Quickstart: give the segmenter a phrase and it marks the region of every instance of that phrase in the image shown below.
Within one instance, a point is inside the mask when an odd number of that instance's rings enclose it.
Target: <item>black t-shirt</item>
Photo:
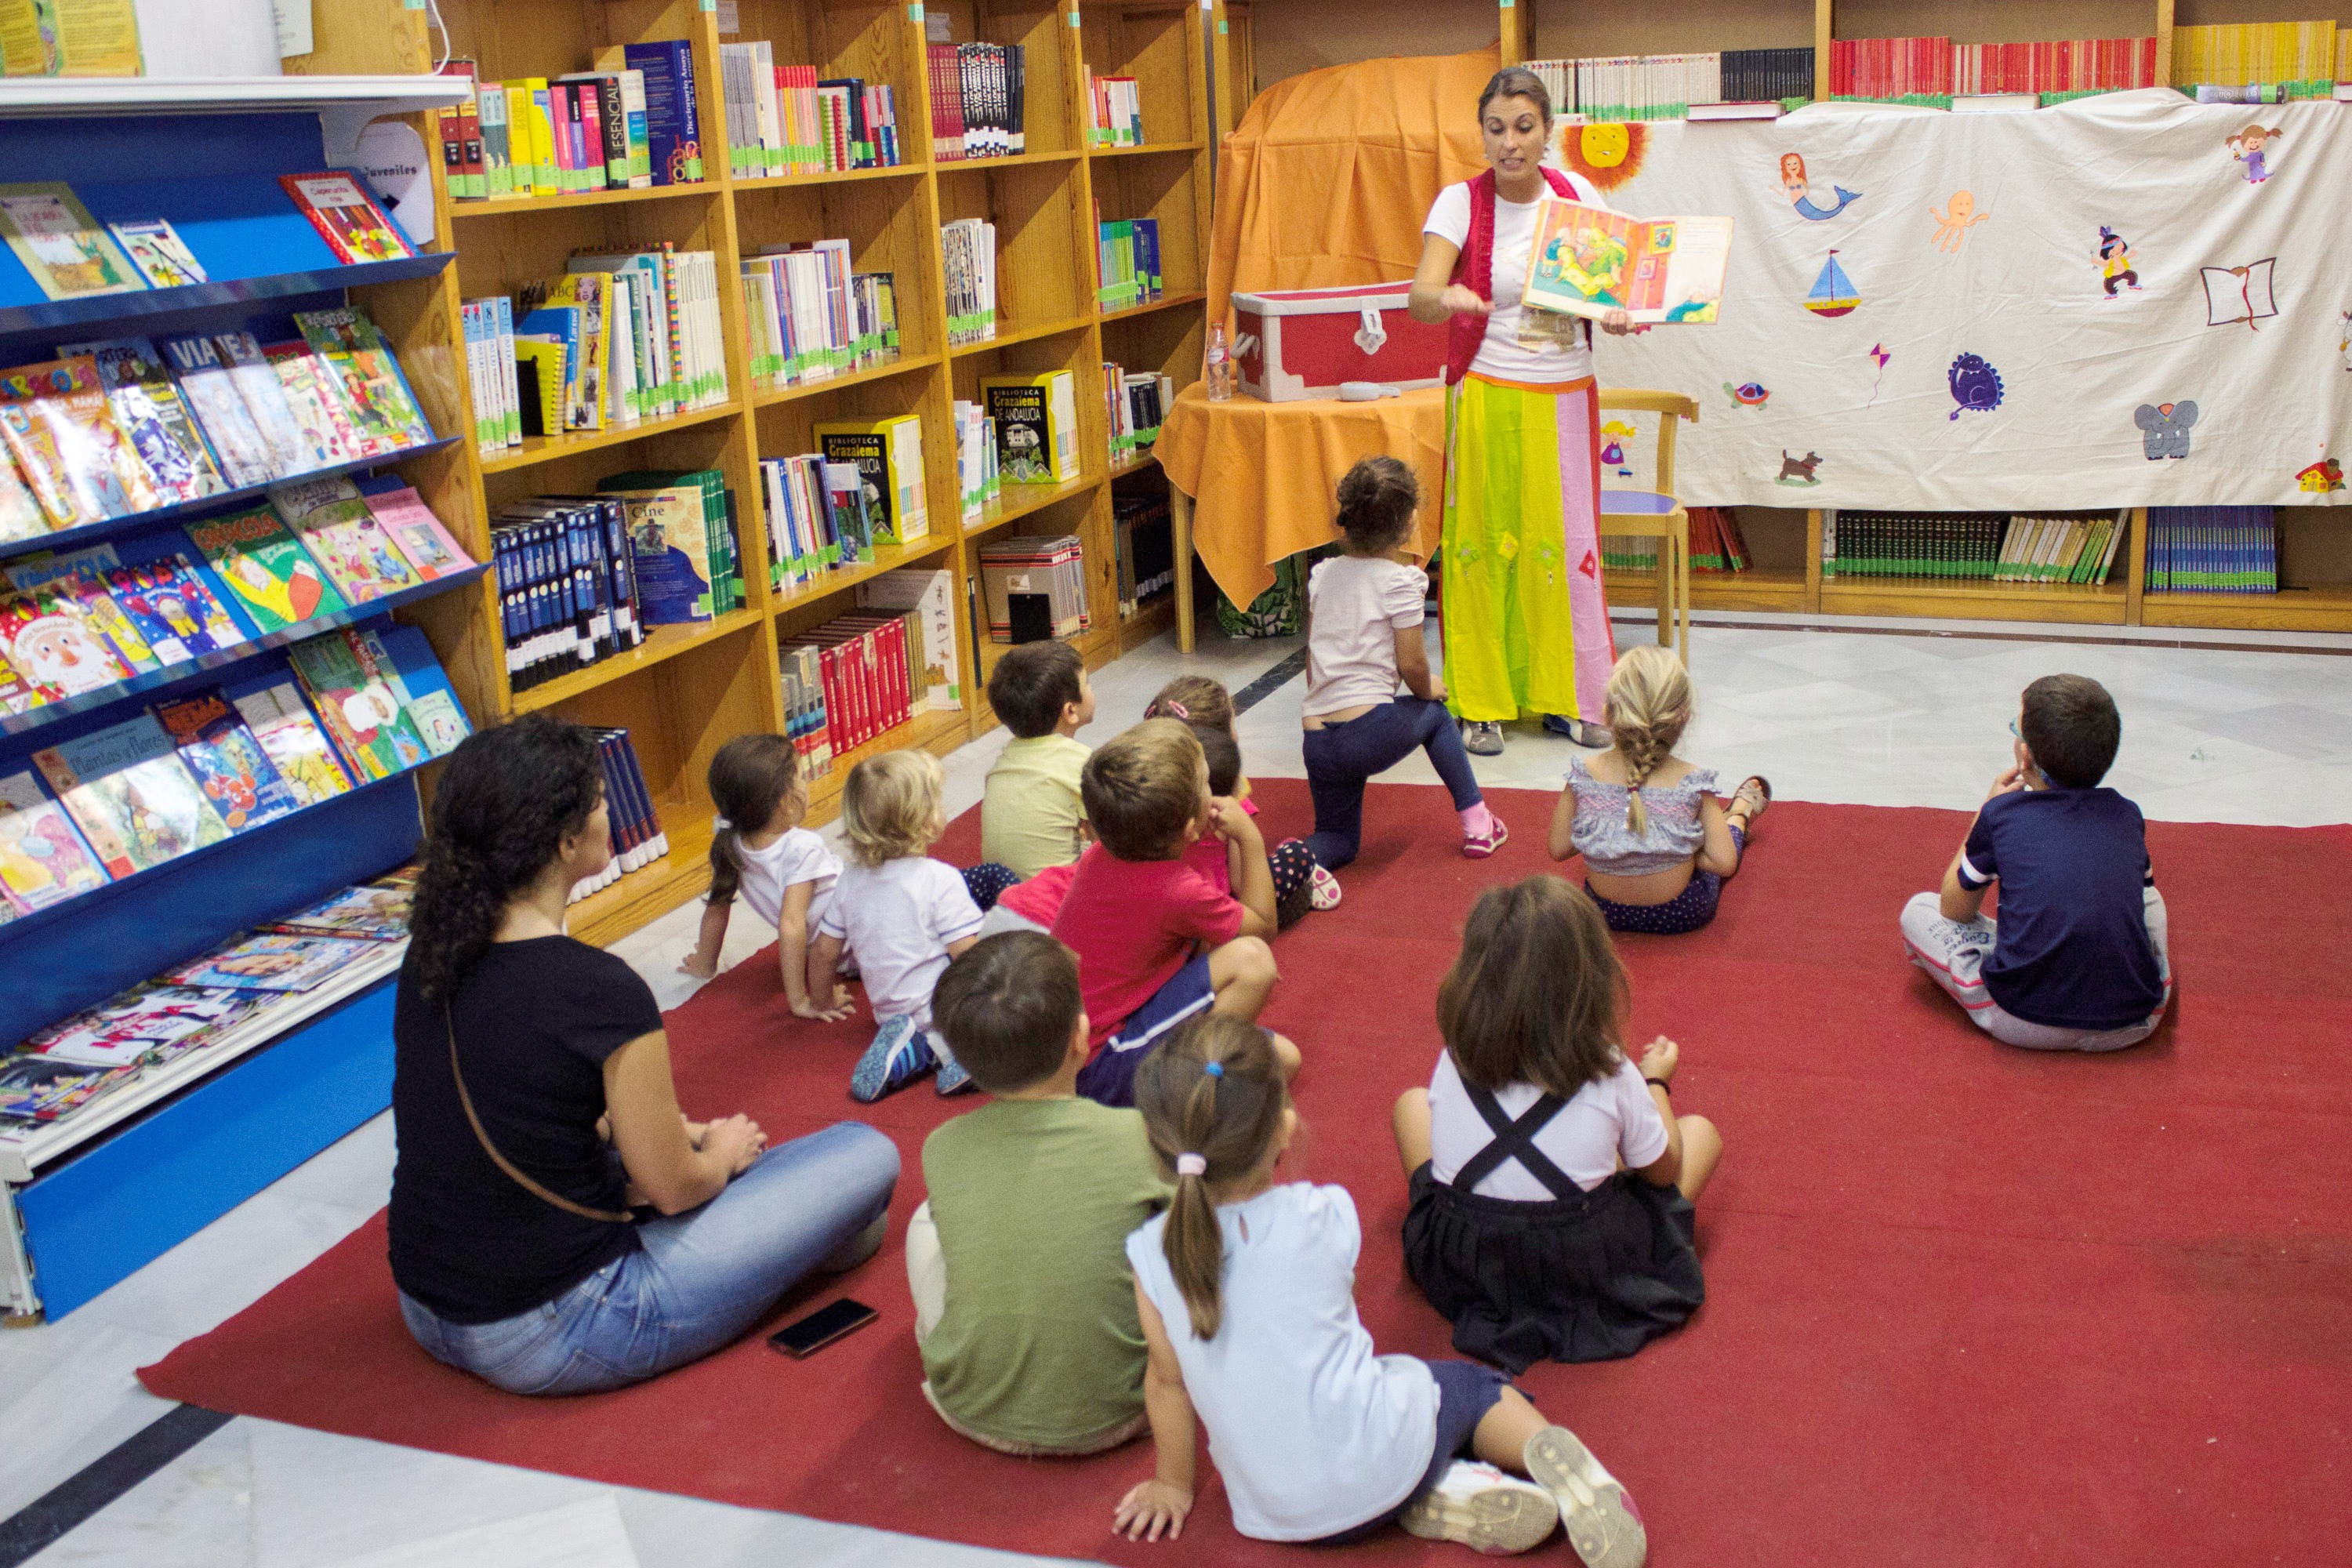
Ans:
[[[424,998],[405,968],[397,991],[393,1101],[397,1152],[388,1217],[390,1264],[400,1289],[447,1321],[469,1325],[498,1321],[541,1305],[639,1244],[635,1226],[582,1218],[544,1201],[499,1169],[482,1148],[457,1099],[442,1007]],[[606,1106],[601,1066],[614,1050],[664,1026],[651,990],[623,960],[567,936],[493,944],[457,993],[450,1012],[467,1091],[489,1139],[509,1162],[552,1192],[591,1208],[624,1211],[625,1177],[594,1129]]]

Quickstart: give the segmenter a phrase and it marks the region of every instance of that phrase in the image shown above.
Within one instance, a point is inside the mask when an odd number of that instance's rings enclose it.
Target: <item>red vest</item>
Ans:
[[[1496,196],[1495,172],[1490,168],[1468,183],[1470,216],[1468,230],[1450,281],[1469,288],[1483,300],[1493,300],[1492,271]],[[1451,316],[1446,384],[1458,384],[1466,374],[1483,342],[1490,317],[1465,312]],[[1554,194],[1570,201],[1581,199],[1566,174],[1546,165],[1538,166]]]

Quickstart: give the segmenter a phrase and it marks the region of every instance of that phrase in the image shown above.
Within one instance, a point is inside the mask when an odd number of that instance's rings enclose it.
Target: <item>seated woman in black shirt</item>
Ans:
[[[437,787],[396,1006],[394,1113],[398,1151],[389,1215],[390,1259],[407,1326],[430,1354],[514,1393],[571,1394],[618,1388],[701,1357],[733,1341],[810,1272],[853,1266],[877,1248],[900,1162],[894,1144],[874,1129],[848,1121],[771,1150],[757,1124],[740,1114],[704,1125],[688,1121],[677,1106],[661,1016],[647,985],[621,960],[563,934],[568,890],[610,861],[609,827],[594,742],[586,730],[533,714],[467,739],[452,756]],[[628,1211],[641,1204],[664,1216],[639,1222]]]

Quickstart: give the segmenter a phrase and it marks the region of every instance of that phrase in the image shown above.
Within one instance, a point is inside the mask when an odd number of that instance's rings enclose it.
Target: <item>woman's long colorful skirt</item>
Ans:
[[[1472,373],[1449,392],[1447,459],[1442,542],[1443,676],[1454,711],[1469,721],[1511,721],[1528,711],[1605,723],[1605,688],[1615,657],[1604,600],[1597,522],[1599,498],[1597,395],[1592,379],[1546,387],[1495,381]]]

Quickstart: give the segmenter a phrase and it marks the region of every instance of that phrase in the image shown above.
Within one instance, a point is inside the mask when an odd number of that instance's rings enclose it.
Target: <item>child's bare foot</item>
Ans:
[[[1744,830],[1766,812],[1772,797],[1772,790],[1769,781],[1760,775],[1751,775],[1742,781],[1734,793],[1731,805],[1726,808],[1726,818],[1736,818]]]

